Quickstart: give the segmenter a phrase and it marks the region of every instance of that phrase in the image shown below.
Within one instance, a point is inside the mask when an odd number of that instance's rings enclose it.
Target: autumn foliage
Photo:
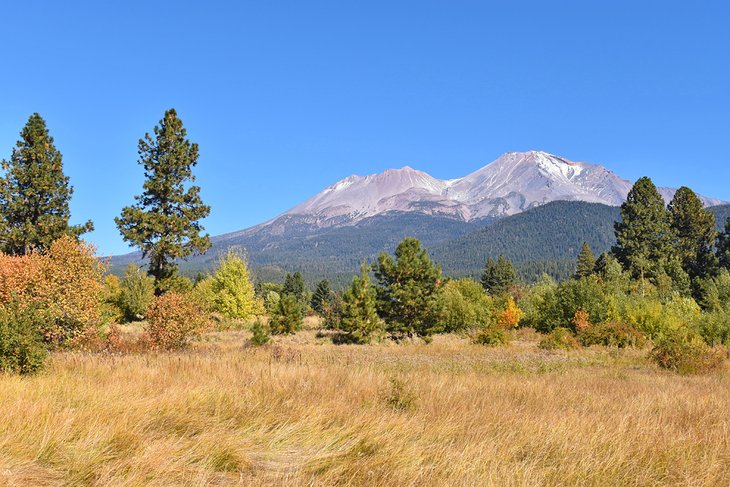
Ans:
[[[23,256],[9,256],[0,254],[0,307],[6,308],[12,304],[22,307],[32,305],[44,311],[45,322],[38,324],[46,340],[56,344],[67,343],[92,328],[98,327],[101,323],[101,294],[103,290],[103,278],[107,264],[94,256],[94,246],[68,237],[62,237],[52,243],[46,253],[33,253]]]
[[[209,324],[204,315],[193,301],[179,293],[170,292],[155,298],[147,311],[147,321],[146,334],[152,348],[163,350],[177,350],[184,349],[192,338],[198,335],[207,329]]]

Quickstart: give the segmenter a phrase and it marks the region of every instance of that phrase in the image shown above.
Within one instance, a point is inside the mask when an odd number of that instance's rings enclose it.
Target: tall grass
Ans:
[[[247,332],[210,333],[188,353],[111,355],[70,353],[54,355],[47,371],[33,377],[0,376],[0,484],[17,485],[371,485],[730,485],[730,379],[726,370],[701,377],[685,377],[658,370],[644,359],[645,351],[594,349],[553,353],[538,349],[534,340],[518,340],[506,349],[488,349],[455,337],[437,337],[431,345],[415,343],[362,346],[334,346],[307,330],[292,337],[277,337],[273,344],[262,347],[246,347]]]

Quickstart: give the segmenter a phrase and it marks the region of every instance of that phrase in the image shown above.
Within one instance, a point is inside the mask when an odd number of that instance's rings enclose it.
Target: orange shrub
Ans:
[[[14,257],[0,254],[0,306],[6,305],[11,302],[14,294],[21,301],[27,299],[30,288],[30,283],[34,281],[40,269],[41,255],[31,255]]]
[[[0,255],[0,307],[10,303],[13,296],[24,305],[34,303],[45,311],[48,321],[39,325],[46,339],[56,343],[65,343],[81,335],[90,333],[89,327],[95,329],[101,322],[101,294],[103,290],[103,278],[107,264],[94,256],[94,246],[83,242],[78,242],[69,237],[62,237],[53,243],[46,253],[15,257]]]
[[[505,309],[499,312],[497,316],[497,322],[498,326],[504,329],[510,329],[516,327],[522,318],[523,314],[522,310],[517,306],[512,296],[508,296],[507,299]]]
[[[576,310],[573,320],[573,324],[578,332],[582,331],[592,326],[589,319],[589,312],[582,310]]]
[[[207,329],[209,324],[205,316],[194,302],[180,294],[171,292],[156,298],[147,310],[147,322],[146,333],[152,347],[164,350],[177,350],[185,348],[188,344],[190,339],[198,335]]]

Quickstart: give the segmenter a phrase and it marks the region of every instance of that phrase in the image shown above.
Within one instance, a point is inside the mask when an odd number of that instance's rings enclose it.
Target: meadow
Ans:
[[[569,351],[549,351],[538,348],[539,335],[530,330],[513,330],[514,340],[506,347],[483,347],[454,334],[435,336],[432,343],[387,341],[365,345],[334,345],[311,316],[297,335],[276,336],[267,346],[251,347],[249,331],[208,332],[182,352],[107,353],[53,352],[44,371],[32,376],[0,375],[0,485],[502,485],[693,485],[730,485],[730,377],[727,366],[705,375],[684,376],[663,370],[647,360],[647,350],[592,347]],[[121,325],[123,337],[137,336],[139,325]]]

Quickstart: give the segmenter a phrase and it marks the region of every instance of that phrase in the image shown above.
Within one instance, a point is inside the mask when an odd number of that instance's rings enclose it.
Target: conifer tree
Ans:
[[[271,313],[270,330],[272,334],[293,334],[301,328],[304,316],[302,308],[295,296],[290,294],[283,294],[277,303]]]
[[[77,238],[84,233],[94,229],[91,221],[79,226],[69,226],[70,217],[69,202],[73,193],[73,189],[63,171],[62,155],[54,145],[54,139],[50,136],[45,120],[37,113],[33,113],[20,133],[21,138],[14,147],[9,161],[3,160],[1,164],[4,174],[0,179],[0,251],[10,255],[25,255],[33,249],[43,252],[49,248],[52,242],[65,235]]]
[[[664,267],[672,255],[671,248],[671,233],[669,221],[669,214],[664,204],[664,200],[649,177],[641,177],[629,192],[626,200],[621,207],[621,221],[614,224],[617,243],[613,249],[614,254],[625,268],[635,277],[647,277],[656,278],[664,272]]]
[[[343,295],[339,327],[342,331],[348,333],[353,341],[359,343],[368,343],[374,334],[381,330],[382,326],[376,310],[376,291],[371,282],[368,273],[368,266],[363,262],[360,276],[355,276],[350,287]]]
[[[294,296],[301,304],[304,298],[305,286],[303,278],[300,272],[296,272],[292,274],[288,273],[285,278],[282,290],[282,294],[288,294]]]
[[[714,214],[706,210],[698,196],[690,189],[682,186],[675,194],[669,205],[670,221],[674,249],[681,262],[683,270],[693,279],[713,273],[716,267],[716,259],[713,249],[717,234]]]
[[[592,275],[594,272],[596,260],[589,244],[584,241],[576,263],[576,271],[574,275],[574,278],[578,279]]]
[[[496,261],[492,258],[488,258],[484,268],[481,280],[482,285],[487,292],[492,295],[500,295],[509,291],[516,283],[516,273],[512,262],[501,254]]]
[[[438,330],[441,301],[440,296],[442,282],[441,269],[431,261],[426,250],[422,248],[418,239],[407,237],[400,242],[395,251],[396,260],[382,252],[375,267],[375,274],[380,283],[377,289],[378,314],[386,321],[386,330],[396,336],[410,336],[414,333],[420,336],[428,336]]]
[[[201,235],[203,228],[199,221],[209,215],[210,207],[203,204],[199,187],[191,184],[195,179],[191,169],[197,165],[199,153],[198,145],[189,141],[181,120],[174,109],[166,111],[162,120],[154,127],[153,136],[148,133],[138,143],[139,163],[144,167],[146,179],[141,196],[135,196],[136,204],[123,208],[121,216],[114,219],[124,239],[138,247],[149,261],[148,273],[155,278],[156,293],[161,294],[165,288],[164,281],[173,277],[177,270],[176,260],[207,251],[210,246],[209,235]]]
[[[730,270],[730,218],[728,218],[725,223],[724,231],[718,235],[717,244],[717,250],[716,254],[720,265],[722,268]]]
[[[327,305],[332,299],[332,292],[329,281],[325,279],[319,282],[315,291],[312,297],[311,304],[311,308],[320,315],[323,314]]]

